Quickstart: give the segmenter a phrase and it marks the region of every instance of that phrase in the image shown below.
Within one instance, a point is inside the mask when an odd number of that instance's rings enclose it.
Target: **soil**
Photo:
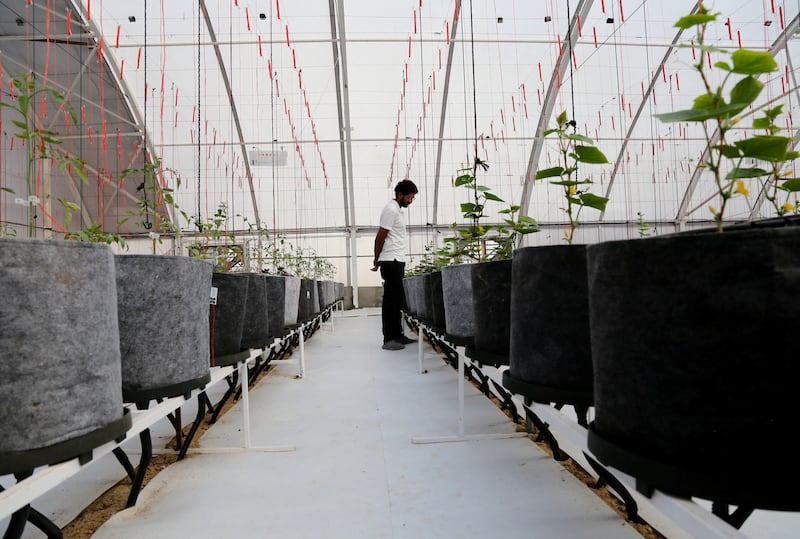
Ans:
[[[125,508],[131,484],[130,478],[125,478],[102,494],[62,530],[65,539],[89,539],[96,530],[115,514]],[[598,487],[595,479],[575,461],[567,456],[565,460],[559,461],[562,466],[590,489],[632,527],[638,531],[645,539],[666,539],[663,535],[646,523],[634,522],[628,519],[624,504],[604,486]],[[142,485],[142,490],[152,478],[177,460],[177,453],[172,454],[154,455]],[[537,442],[538,432],[534,431],[527,436],[532,442],[536,444],[546,453],[552,457],[552,451],[545,441]],[[197,447],[202,436],[211,426],[204,421],[199,428],[190,447]],[[525,418],[518,418],[517,429],[520,433],[525,431]],[[230,398],[219,415],[224,415],[233,404]],[[503,403],[493,395],[489,398],[500,408]],[[166,445],[170,448],[175,449],[175,437]],[[188,432],[190,427],[188,424],[183,430],[184,437]],[[505,409],[504,413],[513,420],[511,412]],[[480,387],[475,381],[470,380],[473,385]],[[190,453],[186,458],[192,458]]]

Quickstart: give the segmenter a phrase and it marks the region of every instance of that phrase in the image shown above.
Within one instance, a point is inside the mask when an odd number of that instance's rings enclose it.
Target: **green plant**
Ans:
[[[152,253],[156,255],[156,246],[162,242],[161,235],[166,234],[174,235],[176,241],[180,241],[181,227],[178,216],[183,216],[188,225],[193,220],[176,202],[173,189],[169,187],[170,183],[165,176],[169,174],[173,177],[178,188],[181,184],[181,177],[173,168],[162,169],[160,158],[156,158],[151,161],[146,159],[142,167],[125,169],[120,173],[119,182],[121,183],[130,177],[141,177],[141,182],[137,188],[141,195],[137,202],[137,210],[127,210],[128,215],[134,215],[139,217],[141,226],[148,231],[152,243],[151,247]],[[163,215],[160,209],[164,206],[171,209],[171,215]]]
[[[566,205],[563,209],[569,220],[569,225],[564,238],[570,245],[573,241],[575,231],[579,225],[580,214],[585,207],[590,207],[603,212],[609,199],[592,193],[587,189],[593,182],[588,178],[578,180],[578,163],[591,164],[608,164],[607,158],[594,144],[592,139],[574,132],[570,133],[569,128],[575,128],[575,121],[568,118],[565,110],[556,119],[557,127],[544,132],[544,136],[557,135],[560,158],[560,162],[558,166],[540,170],[536,174],[536,179],[561,178],[557,180],[551,180],[550,184],[561,187],[565,196]]]
[[[437,271],[453,262],[460,263],[459,254],[454,252],[449,245],[447,245],[434,249],[432,241],[424,247],[425,252],[419,261],[405,272],[405,276],[420,275]]]
[[[244,252],[242,247],[233,243],[236,239],[235,235],[225,230],[228,217],[226,202],[221,202],[213,216],[206,221],[196,220],[195,223],[198,231],[204,240],[193,241],[189,246],[189,254],[193,257],[212,261],[215,271],[228,272],[243,267],[244,259]]]
[[[518,245],[523,235],[538,231],[538,224],[533,218],[519,213],[520,205],[511,205],[496,212],[503,216],[502,223],[486,224],[480,221],[488,216],[485,214],[486,202],[491,201],[506,203],[503,199],[491,192],[491,188],[477,183],[476,172],[479,167],[486,171],[490,167],[487,163],[476,157],[472,168],[459,169],[459,174],[455,181],[455,186],[470,190],[473,196],[473,201],[460,204],[463,217],[472,223],[466,227],[459,227],[457,223],[451,225],[456,235],[443,239],[449,248],[438,252],[438,257],[446,257],[458,261],[466,257],[479,262],[512,258],[513,251]]]
[[[97,243],[116,244],[126,251],[128,247],[126,241],[120,234],[104,231],[99,223],[93,222],[88,226],[76,231],[69,230],[72,220],[72,211],[80,211],[80,206],[60,196],[59,201],[64,209],[65,215],[65,226],[64,239],[68,240]],[[119,224],[125,221],[123,220]]]
[[[645,222],[644,216],[641,212],[637,212],[637,228],[639,237],[646,237],[650,236],[650,227],[646,221]]]
[[[674,26],[683,29],[696,28],[696,42],[692,45],[700,50],[699,61],[692,66],[701,79],[704,91],[696,97],[690,109],[656,115],[663,122],[691,122],[702,124],[706,142],[700,166],[712,172],[720,207],[709,206],[718,231],[722,231],[725,212],[731,198],[738,195],[746,197],[750,194],[745,181],[756,178],[759,183],[759,190],[780,215],[795,210],[796,204],[789,203],[789,197],[800,190],[800,180],[782,171],[785,165],[800,156],[798,152],[790,150],[792,138],[776,135],[780,130],[774,121],[782,113],[782,106],[769,107],[773,100],[759,106],[753,106],[765,85],[756,77],[778,70],[777,64],[769,51],[757,51],[741,48],[732,52],[707,44],[705,37],[708,23],[717,20],[718,13],[711,13],[699,2],[697,12],[679,19]],[[751,134],[738,140],[732,140],[732,131],[743,118],[763,110],[764,116],[753,120],[753,130],[762,130],[767,133]],[[713,65],[725,74],[719,86],[712,85],[705,60],[711,53],[728,55],[728,61],[718,61]],[[753,159],[767,164],[766,168],[751,166]]]
[[[57,132],[43,128],[40,124],[39,117],[36,111],[36,105],[48,97],[69,115],[74,125],[78,123],[78,116],[64,95],[57,90],[39,85],[32,73],[11,78],[11,85],[14,91],[11,101],[0,101],[0,106],[15,112],[18,117],[11,122],[19,129],[13,135],[22,142],[26,152],[25,181],[27,198],[21,201],[28,206],[28,219],[27,228],[28,236],[32,238],[36,216],[35,207],[42,203],[37,196],[34,181],[36,162],[40,160],[53,160],[62,172],[69,170],[79,176],[83,183],[88,182],[84,161],[76,157],[57,152],[54,148],[62,143]]]

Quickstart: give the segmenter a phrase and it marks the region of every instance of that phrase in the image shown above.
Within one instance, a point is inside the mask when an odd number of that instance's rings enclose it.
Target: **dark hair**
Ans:
[[[417,186],[411,180],[405,179],[397,183],[395,190],[395,196],[412,194],[417,194],[418,192]]]

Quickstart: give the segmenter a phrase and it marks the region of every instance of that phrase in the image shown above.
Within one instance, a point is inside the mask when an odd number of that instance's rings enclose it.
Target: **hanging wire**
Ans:
[[[142,182],[139,186],[143,192],[145,219],[144,228],[148,231],[152,229],[152,224],[150,220],[150,210],[148,201],[147,170],[148,151],[147,142],[147,112],[148,90],[147,43],[147,24],[148,20],[147,9],[147,2],[144,2],[144,41],[143,45],[144,51],[144,95],[143,118],[143,138],[142,142],[143,146],[143,171]]]
[[[202,159],[200,139],[201,137],[201,43],[201,7],[198,3],[197,20],[197,112],[197,175],[196,222],[196,226],[200,227],[201,221],[201,165]]]

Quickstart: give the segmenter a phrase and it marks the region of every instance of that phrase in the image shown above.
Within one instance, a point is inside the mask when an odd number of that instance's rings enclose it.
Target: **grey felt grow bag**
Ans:
[[[786,228],[684,233],[638,240],[607,242],[588,247],[588,273],[595,412],[587,447],[602,461],[637,478],[637,485],[654,487],[681,496],[694,496],[732,505],[779,510],[800,510],[800,496],[796,487],[800,471],[757,449],[785,447],[797,429],[796,406],[800,363],[796,357],[797,335],[791,328],[800,317],[800,303],[795,299],[800,285],[800,226]]]
[[[286,278],[280,276],[266,275],[267,295],[268,325],[268,332],[271,337],[281,337],[285,332],[286,290]]]
[[[300,292],[301,278],[294,276],[285,276],[285,326],[290,328],[298,324]]]
[[[509,370],[503,374],[503,384],[507,389],[541,403],[569,404],[584,407],[591,406],[593,401],[593,374],[590,347],[588,290],[586,268],[586,245],[567,245],[527,247],[515,251],[512,263],[511,320]]]
[[[131,425],[130,416],[123,412],[116,292],[113,253],[107,245],[61,241],[0,238],[0,287],[4,291],[0,305],[0,465],[0,474],[29,471],[37,466],[58,462],[91,452],[93,448],[120,437]]]
[[[209,368],[208,315],[212,273],[212,266],[208,262],[187,257],[142,255],[120,255],[115,257],[122,368],[122,382],[123,396],[126,402],[145,402],[151,399],[166,398],[183,394],[195,388],[204,386],[210,379]]]
[[[266,275],[258,273],[248,273],[248,291],[242,332],[241,345],[242,349],[262,348],[268,345],[272,339],[269,334],[268,301]]]
[[[248,352],[241,352],[241,342],[248,290],[249,280],[247,274],[239,274],[215,272],[212,275],[212,285],[216,290],[216,304],[211,306],[209,317],[210,321],[211,364],[215,366],[224,366],[237,363],[248,356]]]
[[[471,265],[465,264],[447,266],[441,269],[443,299],[445,311],[445,330],[447,339],[458,345],[472,345],[475,329],[471,275]]]

